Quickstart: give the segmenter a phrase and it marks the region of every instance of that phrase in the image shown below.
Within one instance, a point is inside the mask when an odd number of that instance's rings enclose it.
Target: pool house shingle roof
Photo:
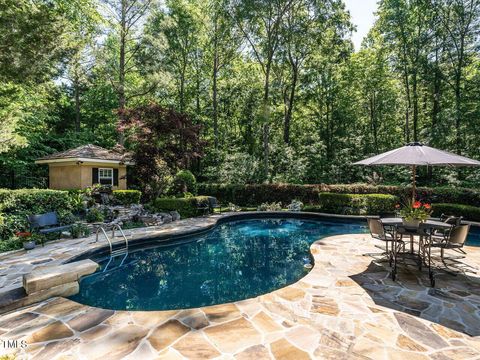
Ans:
[[[120,163],[131,164],[131,159],[130,154],[114,150],[109,150],[92,144],[88,144],[68,150],[51,154],[37,159],[36,163],[40,164],[45,163],[68,161],[89,161],[87,160],[95,161],[116,162]]]

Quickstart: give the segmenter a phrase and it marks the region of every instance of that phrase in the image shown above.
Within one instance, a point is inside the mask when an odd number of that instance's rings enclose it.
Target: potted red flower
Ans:
[[[24,249],[27,250],[31,250],[35,248],[36,244],[35,240],[32,239],[32,233],[30,232],[25,231],[21,231],[14,234],[22,240]]]
[[[428,203],[423,203],[419,201],[414,202],[409,204],[403,207],[399,212],[405,226],[410,227],[417,227],[423,222],[429,218],[431,214],[431,205]]]

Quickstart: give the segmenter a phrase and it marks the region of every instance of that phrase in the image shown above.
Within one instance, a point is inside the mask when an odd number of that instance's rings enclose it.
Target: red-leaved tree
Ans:
[[[148,198],[154,198],[164,193],[174,174],[178,169],[188,167],[192,160],[201,157],[204,143],[200,138],[201,126],[193,124],[189,116],[171,109],[155,104],[151,104],[121,111],[121,122],[117,129],[126,135],[127,147],[133,151],[132,157],[135,163],[133,170],[133,181],[139,185],[144,194]]]

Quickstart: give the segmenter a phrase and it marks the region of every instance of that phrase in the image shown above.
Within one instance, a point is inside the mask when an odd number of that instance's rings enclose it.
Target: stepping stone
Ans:
[[[96,308],[92,308],[92,309],[73,318],[67,324],[72,328],[77,331],[81,332],[89,329],[94,327],[98,325],[110,317],[115,313],[113,310],[108,310]]]
[[[305,352],[296,347],[289,342],[285,339],[280,339],[270,344],[271,351],[274,356],[276,360],[309,360],[310,356]]]
[[[231,303],[225,304],[206,307],[202,309],[208,318],[212,322],[222,322],[230,320],[241,317],[241,313],[235,305]]]
[[[252,359],[259,360],[263,360],[272,359],[267,348],[263,345],[256,345],[251,347],[250,347],[239,353],[235,355],[235,359],[238,360],[248,360]]]
[[[242,318],[206,328],[204,331],[207,336],[212,342],[215,345],[223,352],[234,353],[243,348],[261,343],[261,335],[253,326],[249,321],[242,317]]]
[[[177,320],[170,320],[165,323],[161,325],[156,329],[153,332],[148,338],[149,341],[154,348],[159,351],[170,345],[185,334],[191,330],[188,327],[182,324]]]
[[[93,341],[81,344],[77,352],[82,355],[83,358],[91,360],[113,360],[122,359],[136,349],[144,337],[147,333],[147,330],[135,325],[128,325],[110,332],[106,335]]]
[[[185,357],[189,359],[209,359],[216,358],[221,355],[219,351],[215,349],[215,347],[210,344],[200,332],[191,332],[188,334],[173,345],[173,348],[179,352]]]
[[[59,321],[55,321],[57,322],[52,323],[28,336],[26,340],[28,344],[40,342],[44,342],[59,339],[65,338],[69,337],[73,335],[73,333],[66,325]]]
[[[423,344],[428,346],[434,349],[439,349],[444,348],[449,346],[447,342],[443,340],[440,336],[428,327],[421,322],[417,320],[413,317],[402,313],[394,313],[394,314],[401,328],[412,338],[417,340]]]

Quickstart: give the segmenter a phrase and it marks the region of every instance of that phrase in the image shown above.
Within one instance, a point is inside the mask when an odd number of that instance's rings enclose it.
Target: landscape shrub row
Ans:
[[[28,229],[27,215],[44,213],[54,211],[58,213],[60,221],[68,222],[73,208],[72,196],[66,191],[31,189],[9,190],[0,189],[0,239],[5,240],[10,239],[16,232]]]
[[[139,204],[141,199],[142,194],[141,191],[137,190],[113,190],[112,195],[114,203],[120,204],[125,206],[129,206],[133,204]]]
[[[350,215],[376,215],[384,213],[392,213],[399,200],[397,196],[386,194],[352,194],[330,193],[319,193],[319,201],[318,210],[322,212],[328,213]]]
[[[161,212],[178,211],[182,218],[194,217],[194,216],[198,215],[198,207],[201,205],[208,205],[209,201],[209,196],[196,196],[198,197],[178,198],[158,198],[152,201],[149,205],[150,209],[156,212]]]
[[[445,215],[462,216],[466,220],[480,222],[480,207],[473,206],[469,205],[459,204],[435,203],[431,206],[433,211],[432,216],[436,217],[440,217],[440,215],[445,214]]]
[[[27,219],[27,215],[45,213],[55,211],[58,215],[60,223],[65,224],[69,224],[75,221],[76,219],[73,213],[77,213],[84,208],[85,197],[88,190],[72,190],[68,191],[44,189],[22,189],[16,190],[0,189],[0,240],[11,240],[17,232],[28,230],[29,226]],[[115,190],[112,194],[112,198],[114,203],[128,206],[132,204],[137,204],[140,202],[141,192],[137,190]],[[12,243],[8,245],[4,244],[0,244],[0,251],[19,246]]]
[[[198,193],[202,195],[208,195],[216,197],[222,204],[226,204],[230,202],[242,206],[256,206],[263,203],[280,202],[284,205],[288,204],[293,199],[297,199],[301,201],[306,205],[318,205],[320,193],[361,194],[387,194],[396,196],[401,200],[407,198],[411,192],[411,187],[391,186],[380,185],[376,186],[364,184],[332,185],[319,184],[315,185],[269,184],[232,185],[222,184],[210,184],[200,183],[198,186]],[[470,205],[480,207],[480,192],[474,189],[445,187],[429,188],[421,187],[417,189],[417,195],[422,202],[437,203],[452,203]]]

